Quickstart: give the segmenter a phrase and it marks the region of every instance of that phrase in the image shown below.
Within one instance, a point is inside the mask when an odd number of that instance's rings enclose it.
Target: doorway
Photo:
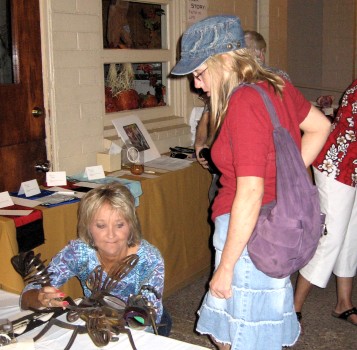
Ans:
[[[41,40],[40,21],[39,0],[16,1],[12,0],[0,0],[0,44],[2,57],[0,69],[1,73],[0,88],[0,175],[0,191],[17,191],[23,181],[37,179],[40,185],[44,180],[44,173],[36,171],[36,165],[43,166],[46,162],[45,125],[45,113],[43,93],[41,52]]]

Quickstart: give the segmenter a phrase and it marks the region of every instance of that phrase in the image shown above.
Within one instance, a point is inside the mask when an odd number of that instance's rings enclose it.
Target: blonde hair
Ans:
[[[266,81],[273,89],[276,94],[282,95],[284,84],[283,79],[277,75],[269,71],[260,65],[249,49],[240,49],[238,50],[212,56],[206,61],[208,69],[206,74],[210,75],[210,82],[211,116],[210,125],[212,132],[211,140],[216,136],[218,131],[224,120],[228,106],[229,99],[234,89],[239,85],[243,83],[256,83],[262,81]]]
[[[118,211],[128,223],[130,228],[130,234],[128,240],[128,248],[137,245],[140,241],[142,236],[139,221],[136,214],[134,198],[128,188],[118,183],[112,183],[110,184],[102,185],[88,192],[81,200],[78,211],[78,221],[77,232],[79,238],[94,248],[94,242],[89,227],[99,209],[105,204],[109,204],[113,210]]]

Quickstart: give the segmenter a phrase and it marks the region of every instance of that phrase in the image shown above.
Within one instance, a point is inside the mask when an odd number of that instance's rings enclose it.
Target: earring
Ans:
[[[89,235],[90,239],[89,237],[89,246],[95,250],[97,250],[97,247],[96,247],[93,239],[91,235]]]
[[[130,232],[130,236],[129,236],[127,244],[129,248],[130,247],[133,245],[133,239],[134,235],[133,232]]]

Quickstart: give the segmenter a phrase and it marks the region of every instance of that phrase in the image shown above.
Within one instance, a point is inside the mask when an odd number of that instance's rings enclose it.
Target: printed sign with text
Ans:
[[[208,1],[206,0],[188,0],[187,3],[187,15],[188,23],[192,24],[193,23],[197,22],[207,17],[208,5]]]

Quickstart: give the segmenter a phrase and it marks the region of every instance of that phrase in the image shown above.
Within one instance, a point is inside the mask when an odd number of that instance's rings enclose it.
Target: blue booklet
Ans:
[[[73,203],[80,201],[80,198],[75,197],[75,196],[59,194],[55,192],[47,190],[41,190],[41,193],[33,196],[28,197],[27,198],[25,194],[18,195],[18,192],[10,193],[11,197],[12,196],[25,199],[34,200],[41,202],[40,206],[52,207],[64,204]]]
[[[131,180],[123,178],[114,177],[106,176],[105,178],[93,180],[88,180],[88,177],[83,173],[75,175],[66,178],[70,182],[74,182],[73,185],[75,185],[75,182],[85,182],[101,184],[106,184],[110,183],[117,182],[127,187],[131,192],[135,200],[135,205],[138,206],[139,204],[139,197],[143,194],[142,189],[140,181]]]

